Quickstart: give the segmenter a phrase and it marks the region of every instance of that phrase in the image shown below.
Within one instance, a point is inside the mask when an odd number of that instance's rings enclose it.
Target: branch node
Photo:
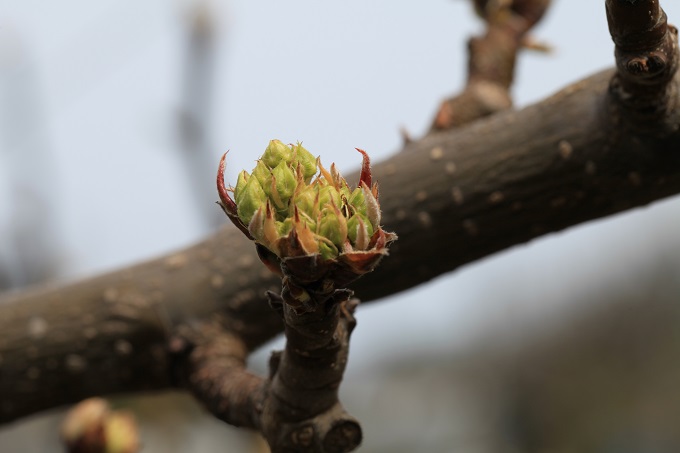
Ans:
[[[336,422],[328,432],[323,441],[325,451],[331,453],[338,453],[349,452],[357,448],[360,444],[362,440],[362,431],[360,426],[356,420],[351,420],[347,419]]]
[[[666,136],[677,131],[678,118],[675,109],[677,86],[676,74],[678,66],[678,43],[677,28],[667,24],[667,17],[657,0],[606,0],[606,10],[609,29],[615,48],[617,72],[610,84],[610,91],[615,109],[621,110],[620,115],[632,130],[648,135]]]

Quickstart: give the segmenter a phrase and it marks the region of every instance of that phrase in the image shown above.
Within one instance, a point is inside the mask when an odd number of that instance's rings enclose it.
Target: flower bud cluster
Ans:
[[[133,415],[127,411],[112,410],[107,402],[101,398],[94,397],[82,401],[69,411],[61,427],[62,438],[69,453],[83,452],[94,453],[138,453],[140,446],[138,429]]]
[[[370,158],[364,151],[357,149],[364,157],[358,187],[351,188],[333,164],[328,171],[302,144],[288,145],[272,139],[251,173],[243,171],[238,175],[236,186],[228,189],[224,184],[225,154],[220,163],[217,178],[217,186],[222,208],[233,223],[247,236],[256,242],[260,259],[274,272],[287,278],[287,286],[293,299],[307,300],[307,290],[326,292],[333,288],[344,287],[360,276],[373,270],[387,250],[388,244],[396,239],[396,235],[384,231],[380,225],[381,218],[377,184],[371,184]]]
[[[328,171],[321,163],[320,159],[315,157],[299,143],[294,145],[287,145],[278,140],[272,140],[250,174],[242,170],[233,191],[237,216],[253,239],[282,259],[287,249],[285,242],[293,231],[306,255],[320,254],[323,259],[335,259],[342,253],[367,250],[374,234],[380,227],[380,211],[377,199],[377,186],[369,187],[370,181],[361,180],[358,186],[352,190],[333,164]]]

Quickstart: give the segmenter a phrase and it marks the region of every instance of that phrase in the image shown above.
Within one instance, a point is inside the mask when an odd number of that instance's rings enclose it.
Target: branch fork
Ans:
[[[298,306],[288,304],[282,296],[272,292],[267,293],[270,303],[281,315],[285,324],[286,346],[284,350],[271,353],[269,378],[261,378],[246,370],[247,349],[238,337],[222,327],[218,320],[181,327],[172,338],[169,347],[176,357],[177,385],[188,389],[218,418],[232,425],[256,429],[262,433],[274,453],[295,452],[321,453],[326,452],[350,452],[361,443],[362,432],[358,421],[346,412],[338,399],[338,389],[342,380],[348,357],[350,335],[356,324],[353,313],[358,303],[347,289],[331,291],[325,299],[319,299],[302,311]]]

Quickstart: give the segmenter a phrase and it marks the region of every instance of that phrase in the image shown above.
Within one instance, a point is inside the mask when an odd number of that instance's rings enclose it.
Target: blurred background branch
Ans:
[[[52,170],[54,157],[50,151],[42,92],[30,52],[18,32],[9,27],[1,27],[0,32],[0,134],[0,289],[10,289],[37,283],[57,276],[60,259],[59,242],[53,239],[59,235],[56,207],[59,201],[59,194],[53,190],[57,182]]]
[[[213,230],[223,223],[223,217],[221,212],[205,201],[215,197],[213,183],[204,176],[214,170],[214,151],[221,148],[215,145],[212,132],[215,92],[214,88],[218,40],[216,34],[225,32],[218,29],[213,8],[209,2],[201,1],[192,4],[187,14],[186,27],[186,47],[184,59],[181,104],[178,127],[182,167],[186,173],[188,185],[194,197],[193,205],[197,215],[203,222],[205,231]],[[227,126],[220,123],[221,128]],[[221,83],[227,82],[222,78]]]

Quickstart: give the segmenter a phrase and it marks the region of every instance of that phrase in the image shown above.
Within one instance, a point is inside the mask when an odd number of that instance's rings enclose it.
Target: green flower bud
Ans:
[[[300,213],[304,213],[310,217],[316,217],[316,213],[318,206],[319,189],[318,185],[313,185],[300,188],[300,186],[294,196],[294,202],[290,209],[289,216],[294,214],[293,210],[296,206]]]
[[[347,235],[353,247],[359,250],[365,250],[368,246],[370,239],[374,232],[370,222],[363,215],[356,213],[347,220]]]
[[[253,216],[258,209],[266,204],[268,197],[257,179],[252,175],[247,180],[242,190],[239,194],[239,198],[236,199],[238,217],[245,225],[249,224]]]
[[[324,186],[319,189],[319,207],[323,207],[330,203],[338,208],[342,207],[341,197],[340,193],[335,187],[331,186]]]
[[[319,243],[319,253],[323,259],[328,260],[336,258],[338,255],[338,249],[333,244],[323,241]]]
[[[358,212],[365,216],[366,213],[366,205],[364,197],[364,193],[361,187],[357,187],[351,194],[348,198],[348,202],[355,212]]]
[[[260,255],[269,267],[277,265],[274,255],[280,259],[291,258],[286,261],[286,272],[303,280],[323,276],[334,266],[339,266],[338,273],[331,274],[340,281],[347,282],[372,269],[386,252],[386,245],[395,240],[396,236],[381,229],[377,185],[372,185],[369,156],[362,150],[363,161],[359,185],[352,191],[333,163],[328,171],[302,144],[288,145],[272,139],[250,175],[244,171],[239,174],[236,186],[233,190],[235,201],[231,199],[224,183],[224,156],[221,161],[217,182],[222,206],[229,217],[247,236],[269,251]]]
[[[312,231],[316,231],[317,227],[317,216],[311,216],[304,212],[299,212],[299,214],[300,222],[304,224],[308,228]]]
[[[130,413],[123,411],[112,411],[106,401],[100,398],[90,398],[81,402],[68,412],[62,427],[62,436],[68,451],[108,453],[137,453],[140,448],[139,435],[134,417]]]
[[[106,440],[106,448],[105,453],[135,453],[139,451],[140,445],[138,432],[134,417],[129,413],[120,411],[112,413],[107,420],[105,426],[105,431],[104,435]]]
[[[295,153],[295,157],[294,161],[300,164],[306,185],[310,183],[312,178],[317,172],[317,165],[316,158],[298,142],[297,144],[293,146],[293,152]]]
[[[256,166],[253,170],[251,176],[256,178],[267,196],[270,196],[271,192],[271,186],[272,178],[271,169],[265,164],[263,160],[258,160]],[[238,205],[239,200],[236,200]]]
[[[291,147],[276,139],[270,141],[261,159],[270,168],[276,168],[281,162],[285,162],[287,164],[291,161],[293,154]]]
[[[276,227],[279,237],[284,237],[288,235],[292,229],[293,227],[293,222],[292,218],[286,218],[283,222],[277,221],[276,223]]]
[[[240,200],[240,193],[241,195],[248,179],[249,179],[250,175],[244,170],[243,171],[239,173],[236,186],[234,189],[234,196],[235,200]]]
[[[272,170],[272,181],[271,196],[277,211],[287,213],[289,201],[295,191],[297,184],[297,179],[294,173],[288,165],[282,161]]]
[[[338,248],[341,249],[347,237],[348,230],[347,221],[337,206],[329,203],[321,210],[321,217],[318,226],[318,234],[327,239]]]

